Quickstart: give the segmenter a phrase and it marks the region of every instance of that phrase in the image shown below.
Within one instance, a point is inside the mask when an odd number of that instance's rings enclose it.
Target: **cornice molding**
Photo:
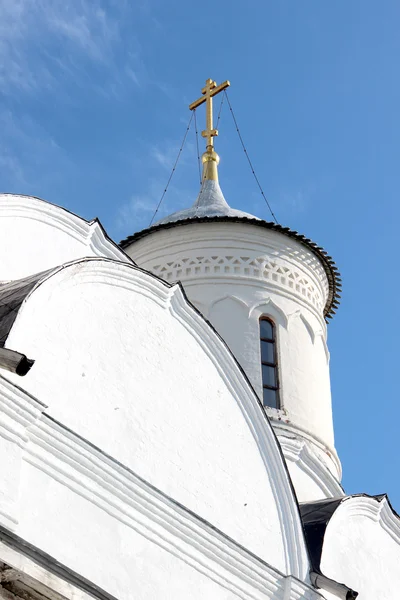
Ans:
[[[106,234],[98,219],[87,221],[63,208],[40,199],[36,197],[12,194],[0,194],[0,218],[16,217],[29,219],[43,223],[55,229],[62,231],[89,248],[97,256],[102,256],[126,262],[133,262]]]
[[[288,316],[282,308],[270,297],[266,297],[262,300],[250,306],[248,316],[250,317],[256,310],[258,313],[258,317],[265,313],[278,317],[278,321],[286,330],[288,326]]]
[[[340,511],[345,510],[348,517],[365,517],[379,524],[386,533],[400,546],[400,519],[393,509],[386,495],[377,497],[362,495],[353,495],[345,498],[338,510]]]
[[[277,432],[278,439],[280,443],[284,455],[286,459],[297,464],[302,471],[311,479],[315,482],[324,494],[326,498],[344,496],[343,490],[340,484],[327,467],[321,460],[312,450],[309,444],[303,439],[290,437],[281,433]]]
[[[214,307],[225,300],[229,299],[236,303],[245,309],[246,313],[248,313],[249,308],[247,302],[235,295],[231,294],[224,294],[223,296],[219,297],[210,303],[208,307],[208,315]]]
[[[0,435],[7,440],[17,443],[21,448],[28,442],[28,437],[26,432],[27,428],[39,418],[46,406],[2,376],[0,376]]]
[[[40,417],[45,408],[43,404],[5,378],[0,375],[0,441],[1,451],[5,457],[2,463],[2,471],[9,470],[10,474],[3,479],[0,497],[0,520],[13,530],[18,522],[17,514],[18,510],[19,481],[21,469],[21,462],[22,452],[29,440],[27,432],[28,427],[35,423]],[[13,446],[15,447],[9,452]]]
[[[263,281],[264,293],[289,299],[299,305],[304,309],[310,311],[319,323],[322,331],[326,331],[327,326],[321,312],[316,309],[312,304],[304,300],[300,294],[294,298],[293,294],[283,288],[277,289],[274,285],[267,281]],[[224,278],[224,283],[231,284],[237,286],[254,286],[254,281],[250,278],[238,278],[227,274]],[[195,278],[187,280],[183,278],[182,283],[186,291],[206,281],[203,279]],[[215,277],[207,278],[206,283],[209,284],[221,284],[221,278]],[[150,272],[152,272],[150,267],[146,267]],[[253,307],[257,309],[258,303]],[[251,310],[251,306],[249,306],[249,310]],[[260,302],[263,304],[264,300]]]
[[[216,277],[229,280],[233,279],[240,284],[243,278],[252,282],[262,283],[279,292],[284,291],[308,306],[321,317],[323,313],[325,296],[322,285],[318,284],[315,276],[311,279],[310,274],[304,274],[304,267],[298,270],[293,266],[288,267],[286,263],[280,259],[273,259],[267,255],[256,257],[240,256],[237,249],[232,250],[228,256],[226,251],[214,251],[212,256],[207,256],[209,250],[205,249],[204,256],[197,257],[189,256],[162,263],[145,266],[153,273],[171,283],[178,281],[188,282],[192,281],[205,282]],[[250,250],[247,254],[254,254]]]
[[[46,415],[43,419],[31,428],[29,433],[30,441],[24,454],[26,461],[77,493],[123,523],[201,572],[220,585],[242,598],[261,600],[272,596],[278,600],[304,598],[316,599],[320,597],[312,588],[293,577],[288,577],[255,556],[208,523],[170,498],[128,469]]]
[[[315,346],[316,340],[320,338],[323,346],[326,358],[327,364],[329,364],[330,358],[330,353],[328,348],[326,338],[327,328],[325,322],[321,323],[322,327],[319,329],[315,329],[314,327],[303,311],[299,309],[288,315],[288,322],[289,326],[292,321],[297,318],[301,321],[309,334],[313,344]]]
[[[111,516],[185,562],[240,598],[252,600],[263,600],[267,597],[272,597],[276,600],[322,600],[322,596],[308,584],[294,576],[287,576],[263,561],[210,524],[169,497],[129,469],[41,411],[45,407],[28,394],[1,377],[1,396],[5,389],[14,406],[12,413],[18,422],[20,415],[16,407],[23,407],[24,417],[26,413],[32,414],[27,431],[27,442],[23,449],[22,459],[106,512]],[[37,414],[39,418],[32,418]]]
[[[188,235],[192,234],[194,225],[197,229],[205,224],[211,224],[201,235],[205,239],[211,234],[216,241],[230,235],[230,230],[223,225],[229,223],[231,228],[235,227],[235,239],[241,237],[261,239],[263,245],[269,244],[272,239],[284,246],[288,247],[288,241],[284,240],[283,236],[291,238],[297,250],[292,253],[298,255],[303,264],[315,262],[314,273],[325,273],[323,286],[327,291],[328,296],[323,315],[329,318],[336,312],[332,309],[337,307],[340,298],[341,280],[336,268],[330,256],[308,239],[294,231],[276,224],[253,219],[225,217],[207,217],[205,218],[196,218],[153,226],[123,240],[119,245],[123,248],[127,248],[147,237],[151,238],[149,244],[149,248],[156,245],[173,239],[171,235],[164,235],[169,230],[179,226],[184,231],[179,231],[179,239],[183,240],[188,233],[184,230],[189,230]],[[139,245],[138,256],[144,255],[140,250],[144,247]],[[266,238],[265,229],[270,230],[271,234]],[[219,229],[218,236],[215,235],[216,227]],[[159,239],[154,239],[156,232]]]
[[[277,436],[284,435],[290,438],[296,438],[303,439],[322,453],[326,460],[328,470],[332,468],[328,466],[328,462],[332,463],[332,467],[338,476],[337,478],[340,482],[342,475],[342,468],[340,460],[335,448],[331,446],[327,446],[322,439],[310,433],[296,424],[285,422],[286,415],[279,414],[283,412],[268,407],[264,407]]]
[[[22,599],[27,600],[32,599],[31,591],[35,600],[64,600],[68,599],[79,600],[118,600],[91,583],[63,565],[48,555],[0,525],[0,560],[8,571],[12,572],[12,593],[7,597],[11,600]]]
[[[329,294],[329,284],[322,264],[312,252],[306,250],[298,241],[286,239],[276,232],[271,231],[266,237],[265,231],[255,228],[244,227],[238,223],[232,223],[227,228],[225,222],[215,223],[210,227],[203,227],[199,224],[186,228],[181,228],[179,236],[172,236],[168,230],[160,231],[157,236],[149,236],[145,242],[138,243],[135,247],[137,259],[141,265],[150,268],[152,264],[157,269],[163,269],[166,274],[183,268],[183,274],[194,276],[211,276],[214,272],[255,277],[262,277],[264,270],[268,271],[267,277],[277,282],[282,278],[288,280],[283,283],[293,289],[297,285],[309,285],[309,291],[318,296],[323,303]]]

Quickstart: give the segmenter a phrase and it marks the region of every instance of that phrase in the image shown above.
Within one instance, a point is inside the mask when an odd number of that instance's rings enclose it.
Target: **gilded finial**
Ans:
[[[213,138],[218,135],[218,131],[213,128],[213,108],[212,97],[230,86],[230,82],[226,81],[218,86],[212,79],[207,79],[205,87],[202,90],[202,97],[190,104],[189,109],[193,110],[205,102],[206,102],[206,129],[202,133],[202,137],[206,138],[206,151],[202,156],[203,170],[202,181],[209,180],[218,181],[218,172],[217,167],[219,163],[219,156],[214,150],[214,143]]]

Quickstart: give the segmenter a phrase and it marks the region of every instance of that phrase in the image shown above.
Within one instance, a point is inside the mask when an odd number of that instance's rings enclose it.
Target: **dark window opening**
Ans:
[[[278,367],[277,362],[276,333],[275,325],[269,318],[261,317],[260,322],[261,363],[263,392],[263,405],[278,409],[280,408],[279,393]]]

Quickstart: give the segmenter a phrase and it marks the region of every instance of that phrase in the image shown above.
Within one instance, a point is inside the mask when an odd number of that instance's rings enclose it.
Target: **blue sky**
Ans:
[[[97,215],[116,241],[148,225],[167,180],[189,118],[188,104],[197,98],[206,78],[232,81],[229,95],[255,169],[280,223],[300,231],[324,246],[336,261],[343,275],[343,301],[337,315],[329,327],[329,337],[336,443],[343,464],[345,489],[349,492],[388,493],[396,509],[400,511],[399,456],[397,445],[400,414],[398,389],[400,324],[397,317],[399,289],[398,266],[400,95],[398,60],[400,53],[400,4],[395,0],[376,1],[368,0],[250,0],[246,3],[231,0],[190,2],[179,0],[0,0],[0,190],[36,195],[91,219]],[[269,212],[248,169],[228,111],[224,105],[216,147],[221,156],[220,179],[225,196],[231,205],[270,220]],[[192,131],[159,216],[193,203],[198,189],[195,137]]]

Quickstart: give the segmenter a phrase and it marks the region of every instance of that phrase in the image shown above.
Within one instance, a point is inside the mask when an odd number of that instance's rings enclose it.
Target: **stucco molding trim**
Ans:
[[[5,378],[0,375],[0,435],[9,441],[16,442],[21,448],[27,443],[28,437],[26,432],[27,428],[38,419],[46,407],[40,402],[21,389],[10,382]]]
[[[342,476],[342,469],[340,460],[334,448],[325,444],[321,439],[298,426],[291,423],[286,423],[282,420],[276,418],[272,411],[270,413],[266,406],[268,416],[275,431],[279,439],[281,435],[294,439],[303,439],[311,445],[313,445],[326,456],[327,463],[326,465],[329,470],[334,471],[338,481],[340,481]],[[331,463],[332,467],[330,467],[328,461]]]
[[[305,440],[300,439],[278,434],[278,439],[281,445],[285,458],[290,461],[297,463],[300,469],[319,486],[327,498],[344,496],[343,490],[340,484],[325,465],[321,461],[319,457],[314,453]]]
[[[235,302],[239,305],[243,307],[246,311],[247,312],[249,307],[247,303],[236,295],[229,294],[225,294],[225,295],[219,297],[212,301],[209,305],[208,312],[210,313],[215,306],[219,303],[225,300],[229,299]]]
[[[313,346],[320,337],[322,343],[326,358],[327,365],[330,360],[330,355],[327,344],[326,340],[326,336],[327,330],[326,323],[323,323],[322,328],[318,329],[314,328],[314,327],[310,321],[304,314],[302,310],[296,310],[296,311],[288,315],[288,319],[289,327],[292,320],[298,318],[302,322],[310,336]]]
[[[279,233],[295,240],[295,244],[300,252],[300,260],[304,263],[315,264],[313,270],[315,274],[321,270],[325,275],[327,294],[327,301],[323,314],[328,318],[332,318],[332,309],[336,308],[340,299],[341,279],[331,257],[305,237],[273,223],[268,223],[261,220],[249,219],[251,220],[226,217],[214,217],[196,218],[153,226],[123,240],[119,245],[123,248],[127,248],[150,234],[161,232],[157,237],[161,237],[165,246],[168,242],[168,237],[175,241],[177,237],[185,243],[187,235],[191,236],[193,231],[197,232],[199,227],[206,223],[212,225],[205,228],[205,234],[195,237],[208,237],[212,236],[216,239],[220,240],[225,238],[223,231],[229,236],[232,231],[226,228],[226,223],[235,228],[235,238],[245,238],[248,243],[249,237],[258,239],[264,234],[260,228],[272,230],[272,235],[268,236],[268,243],[274,238],[281,241],[281,245],[288,247],[288,243]],[[166,231],[179,226],[184,226],[178,235],[165,236]],[[253,226],[246,230],[242,224]],[[265,237],[259,241],[265,244]],[[158,240],[150,240],[156,245]],[[254,226],[258,227],[259,236]],[[151,239],[156,236],[150,235]]]
[[[266,312],[263,309],[264,307],[268,313],[272,308],[272,312],[271,316],[279,316],[279,322],[286,330],[288,326],[288,316],[282,308],[270,297],[267,297],[260,301],[254,304],[249,308],[249,312],[248,316],[251,317],[255,311],[259,311],[260,316]]]
[[[231,226],[235,228],[236,237],[248,241],[250,236],[264,245],[266,240],[261,229],[256,230],[254,225],[259,228],[272,230],[272,235],[268,236],[268,245],[288,247],[288,243],[279,234],[292,238],[301,254],[301,259],[305,262],[318,264],[317,270],[324,271],[328,296],[329,308],[338,301],[336,292],[340,290],[341,281],[335,265],[330,257],[320,248],[303,236],[284,227],[263,221],[251,219],[237,219],[230,217],[206,217],[189,219],[152,227],[136,233],[119,243],[122,248],[126,248],[135,242],[150,234],[153,234],[161,230],[166,230],[184,225],[184,230],[178,235],[182,239],[191,234],[192,227],[186,227],[190,225],[195,226],[196,230],[205,223],[213,225],[205,229],[205,234],[196,236],[200,238],[208,238],[215,233],[215,227],[218,227],[219,239],[231,232],[225,228],[225,235],[223,235],[224,228],[219,227],[221,223],[225,224],[229,222]],[[245,229],[242,224],[253,225],[253,227]]]
[[[100,257],[104,257],[104,256],[125,262],[133,262],[132,259],[118,248],[115,243],[108,238],[103,228],[98,220],[96,219],[89,222],[89,233],[87,241],[87,244],[94,254]]]
[[[36,591],[35,598],[52,598],[52,600],[64,599],[73,600],[92,600],[96,598],[100,600],[118,600],[97,587],[96,587],[59,563],[54,559],[12,533],[0,526],[0,560],[18,573],[18,580],[32,590]],[[40,592],[46,594],[41,596]],[[26,597],[26,588],[24,598]]]
[[[74,433],[44,414],[41,420],[29,429],[30,442],[27,446],[24,455],[26,461],[94,504],[112,516],[185,562],[239,597],[245,599],[264,600],[266,595],[273,595],[277,600],[305,598],[315,600],[322,598],[311,587],[294,577],[287,577],[248,551],[233,540],[116,461]]]
[[[22,459],[22,451],[28,442],[27,429],[39,419],[45,408],[43,404],[2,376],[0,376],[0,452],[8,451],[4,449],[15,445],[18,449],[10,454],[7,461],[3,461],[1,466],[3,473],[8,469],[12,477],[4,477],[0,493],[0,521],[13,530],[18,522],[17,516],[19,496],[19,487]]]
[[[246,310],[247,316],[250,318],[256,310],[260,316],[264,314],[269,314],[272,309],[271,317],[278,317],[279,323],[287,330],[288,318],[284,311],[271,297],[267,297],[260,301],[251,305],[235,295],[230,294],[226,294],[219,297],[212,301],[208,308],[208,314],[211,314],[213,308],[222,301],[229,299],[235,302]]]
[[[14,194],[2,193],[0,197],[0,218],[21,218],[33,220],[47,225],[59,230],[91,249],[94,254],[126,262],[133,262],[118,245],[113,242],[108,236],[97,218],[92,220],[88,221],[61,207],[36,197]]]
[[[251,282],[257,282],[261,281],[270,286],[279,290],[284,290],[306,303],[312,309],[321,314],[326,297],[321,287],[317,284],[317,280],[311,281],[309,275],[293,268],[291,269],[277,262],[271,267],[269,259],[263,256],[255,258],[238,256],[233,251],[231,256],[219,255],[215,257],[186,257],[177,259],[168,263],[152,265],[149,270],[169,282],[177,281],[183,279],[187,281],[206,282],[216,276],[226,279],[234,279],[240,284],[243,278]]]
[[[297,516],[296,506],[284,491],[290,483],[288,472],[282,466],[282,456],[279,451],[279,447],[272,436],[265,436],[266,414],[257,396],[249,385],[244,385],[244,373],[237,370],[237,363],[232,354],[225,352],[226,347],[219,335],[215,335],[216,332],[209,328],[203,319],[193,319],[194,310],[186,300],[181,288],[177,286],[171,302],[171,309],[194,336],[210,358],[229,387],[252,433],[270,479],[280,517],[284,541],[287,573],[291,573],[302,580],[308,571],[308,562],[302,558],[303,534],[301,523]]]
[[[363,495],[348,496],[340,506],[338,510],[345,510],[348,517],[365,517],[379,524],[399,546],[400,544],[400,518],[394,511],[388,499],[385,495],[377,498]]]
[[[13,511],[14,513],[14,508],[11,504],[7,504],[2,502],[0,509],[0,522],[8,526],[11,530],[15,529],[15,528],[18,523],[18,519],[14,516]]]
[[[307,318],[303,313],[301,310],[296,310],[288,315],[288,322],[290,323],[295,319],[299,319],[303,324],[305,328],[308,333],[313,344],[315,343],[316,336],[317,334],[315,330],[315,329]]]
[[[299,295],[296,298],[296,303],[306,310],[309,310],[318,321],[322,329],[326,332],[327,325],[321,313],[312,305],[304,301],[303,297]],[[202,283],[207,283],[207,285],[220,283],[222,279],[216,278],[210,278],[205,281],[198,279],[182,279],[183,284],[185,289],[188,289],[193,286],[197,286]],[[240,279],[232,277],[225,277],[224,279],[227,284],[246,286],[253,286],[254,282],[247,278]],[[277,295],[277,290],[276,286],[271,285],[265,281],[263,285],[266,294]],[[288,292],[283,289],[278,289],[278,295],[293,301],[293,294]]]
[[[324,597],[315,590],[312,591],[308,590],[305,592],[304,584],[302,584],[296,579],[288,575],[286,582],[287,585],[286,590],[286,595],[284,596],[284,600],[310,600],[313,598],[320,600],[323,600]]]

